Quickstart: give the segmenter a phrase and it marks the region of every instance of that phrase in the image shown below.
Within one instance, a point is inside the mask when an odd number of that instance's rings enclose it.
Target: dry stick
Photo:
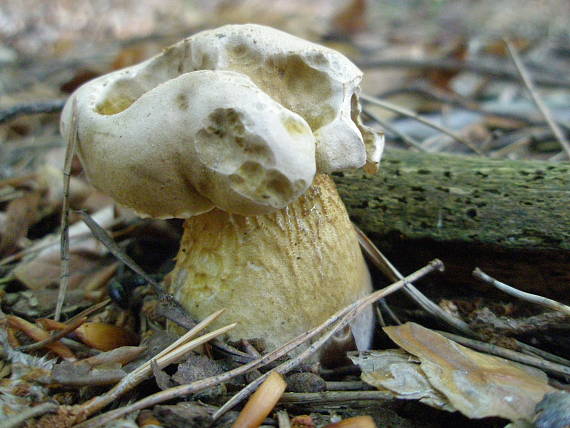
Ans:
[[[417,149],[422,152],[427,152],[427,150],[422,146],[420,142],[416,140],[394,127],[388,122],[372,112],[364,108],[364,113],[380,125],[387,131],[399,137],[406,143]]]
[[[518,71],[519,75],[536,105],[559,142],[570,158],[570,144],[566,139],[558,124],[554,121],[548,108],[544,103],[535,88],[531,78],[518,54],[516,50],[509,40],[505,39],[504,41],[508,49],[510,55]]]
[[[188,384],[168,389],[154,394],[127,406],[106,413],[80,424],[77,428],[94,428],[105,424],[128,413],[183,396],[220,384],[254,369],[266,365],[290,352],[336,322],[355,308],[364,298],[339,311],[320,325],[296,337],[277,349],[256,360],[219,375],[204,379]],[[374,293],[376,299],[384,297],[402,287],[406,281],[414,281],[435,270],[443,270],[443,264],[438,260],[434,260],[427,265],[400,281]]]
[[[481,269],[477,268],[471,273],[477,278],[492,285],[502,291],[512,296],[544,307],[570,315],[570,306],[565,305],[554,300],[537,295],[521,291],[497,280],[483,272]]]
[[[155,360],[159,367],[162,368],[185,355],[193,349],[205,343],[211,339],[225,333],[236,325],[235,323],[221,328],[188,342],[189,339],[205,328],[217,317],[215,313],[204,320],[161,353],[151,359],[126,376],[114,387],[106,393],[96,397],[87,402],[82,405],[77,407],[78,412],[85,418],[98,411],[138,385],[152,374],[152,369],[151,362]]]
[[[261,376],[249,384],[227,402],[218,410],[214,413],[213,418],[215,420],[221,416],[244,399],[254,391],[260,383],[264,381],[272,372],[277,371],[278,373],[285,374],[295,368],[303,361],[312,355],[330,340],[333,335],[347,326],[353,320],[368,306],[386,295],[386,288],[377,291],[357,301],[353,308],[344,315],[328,332],[297,356],[283,363],[274,369]],[[436,259],[428,265],[436,269],[443,270],[443,263]],[[407,282],[406,278],[402,278],[389,287],[402,283],[398,288],[405,287]]]
[[[440,90],[425,84],[401,87],[389,90],[375,95],[377,98],[384,99],[392,97],[401,94],[416,94],[420,96],[439,103],[461,108],[461,109],[478,113],[484,116],[497,117],[522,122],[529,125],[540,126],[546,125],[543,121],[535,120],[523,114],[499,111],[490,111],[483,108],[476,102],[470,99],[457,95],[452,96]]]
[[[86,317],[82,317],[75,320],[60,331],[41,341],[28,345],[18,347],[17,350],[23,352],[29,351],[33,351],[44,347],[58,340],[67,335],[76,329],[84,323],[87,319]]]
[[[372,259],[374,251],[378,252],[379,251],[363,232],[353,223],[353,226],[356,230],[360,245],[365,254],[369,255]],[[379,304],[381,307],[388,315],[397,325],[401,325],[403,323],[401,321],[388,304],[385,299],[380,299]],[[381,312],[377,307],[378,311],[379,320],[384,321]],[[380,270],[386,274],[386,272],[390,273],[388,268],[385,273],[381,267]],[[389,278],[395,281],[402,278],[395,278],[397,279]]]
[[[61,111],[65,103],[65,100],[52,100],[52,101],[29,103],[12,106],[6,109],[0,110],[0,124],[8,121],[22,115],[26,115],[46,113],[55,113]]]
[[[394,104],[365,94],[361,94],[360,98],[365,101],[383,108],[414,119],[451,137],[457,141],[463,144],[481,156],[486,156],[486,154],[477,147],[457,133],[446,128],[438,124],[424,118],[412,111],[398,106]]]
[[[75,212],[79,213],[82,219],[89,228],[97,240],[101,242],[113,255],[150,284],[157,295],[161,303],[168,305],[167,317],[178,324],[183,323],[183,326],[188,329],[193,328],[196,324],[182,307],[172,296],[164,291],[160,284],[153,279],[128,256],[116,243],[103,228],[96,223],[91,216],[85,212],[80,210]]]
[[[314,393],[294,393],[288,392],[284,393],[279,402],[281,404],[321,404],[353,401],[368,400],[374,401],[385,400],[393,400],[394,396],[388,392],[373,390],[367,390],[365,391],[326,391]]]
[[[1,424],[1,428],[14,428],[18,427],[25,422],[30,420],[32,418],[48,413],[56,411],[59,405],[51,402],[46,402],[30,408],[24,410],[20,413],[5,420]]]
[[[80,318],[87,317],[95,312],[96,312],[103,308],[111,302],[111,298],[108,298],[87,308],[81,312],[74,316],[68,320],[67,320],[66,324],[70,324],[74,322],[78,319]]]
[[[533,356],[539,357],[557,363],[570,367],[570,360],[564,358],[550,353],[537,348],[527,344],[519,341],[515,341],[516,345],[523,351],[528,355]]]
[[[500,79],[517,80],[517,73],[509,67],[507,70],[503,64],[486,64],[478,60],[478,62],[448,59],[421,59],[399,58],[387,58],[358,63],[359,68],[397,67],[408,68],[416,68],[442,70],[457,71],[465,71],[478,74],[493,76]],[[570,80],[556,78],[539,74],[535,79],[537,83],[543,86],[570,88]]]
[[[71,172],[71,165],[75,150],[78,138],[78,112],[76,99],[74,98],[72,104],[72,118],[65,139],[67,144],[65,156],[63,175],[63,200],[61,224],[61,267],[60,284],[54,318],[55,321],[59,321],[70,279],[70,271],[69,266],[70,260],[69,251],[70,253],[69,236],[69,218],[70,202],[69,191]]]
[[[362,381],[326,381],[326,391],[351,391],[370,390],[374,390],[374,387],[367,383]]]
[[[452,327],[466,335],[473,337],[477,336],[464,321],[454,317],[440,308],[422,293],[412,284],[408,282],[404,287],[404,291],[421,307],[433,316],[444,321]],[[353,224],[357,234],[359,242],[365,253],[370,259],[374,265],[392,281],[401,280],[403,276],[357,226]]]
[[[456,342],[477,350],[502,357],[517,362],[539,368],[547,372],[564,376],[570,376],[570,367],[563,365],[550,362],[543,359],[528,355],[495,345],[482,342],[446,332],[439,331],[437,332]]]

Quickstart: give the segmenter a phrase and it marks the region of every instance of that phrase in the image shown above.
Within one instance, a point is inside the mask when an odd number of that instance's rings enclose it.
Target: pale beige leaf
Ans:
[[[382,351],[370,351],[349,353],[349,358],[362,369],[361,380],[379,389],[392,393],[396,398],[417,400],[433,407],[450,411],[455,411],[446,398],[432,386],[421,369],[419,359],[399,349]]]
[[[421,368],[432,385],[446,396],[454,407],[470,418],[480,418],[496,416],[512,420],[532,418],[536,404],[541,400],[545,393],[555,390],[548,385],[546,375],[540,370],[524,366],[501,358],[480,353],[462,346],[426,328],[414,323],[407,323],[401,326],[385,327],[384,330],[392,340],[404,349],[419,358],[421,362]]]

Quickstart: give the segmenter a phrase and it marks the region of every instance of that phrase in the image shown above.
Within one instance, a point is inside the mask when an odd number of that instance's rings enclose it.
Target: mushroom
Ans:
[[[194,318],[202,318],[220,308],[227,308],[223,323],[238,321],[238,326],[229,333],[229,340],[262,339],[269,350],[324,321],[336,311],[370,292],[372,283],[353,228],[333,182],[327,173],[363,167],[370,172],[376,171],[383,147],[383,138],[361,124],[358,94],[362,72],[341,53],[268,27],[253,24],[227,26],[194,34],[141,64],[107,74],[80,87],[65,105],[61,122],[63,133],[70,126],[72,99],[76,100],[78,131],[78,155],[92,184],[141,216],[159,218],[185,218],[184,233],[169,287],[171,292]],[[364,313],[350,326],[359,350],[369,346],[373,327],[372,312]]]

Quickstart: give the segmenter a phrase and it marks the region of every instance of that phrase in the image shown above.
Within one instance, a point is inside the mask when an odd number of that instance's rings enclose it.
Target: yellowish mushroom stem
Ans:
[[[220,325],[235,322],[239,323],[229,334],[229,340],[250,339],[262,339],[268,349],[273,349],[301,333],[321,323],[338,310],[371,291],[370,277],[351,223],[332,179],[325,174],[316,176],[313,184],[305,194],[287,207],[272,214],[257,216],[245,216],[230,214],[217,209],[186,220],[183,237],[171,283],[171,291],[194,318],[201,319],[221,308],[227,309]],[[368,346],[372,319],[370,312],[352,327],[359,348]]]

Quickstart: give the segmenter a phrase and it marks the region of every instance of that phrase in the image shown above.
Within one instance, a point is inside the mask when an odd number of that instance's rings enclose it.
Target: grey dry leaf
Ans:
[[[495,416],[513,420],[523,419],[532,420],[536,404],[541,401],[545,394],[556,390],[549,386],[547,377],[542,371],[509,361],[501,358],[480,353],[459,345],[443,336],[417,324],[409,322],[401,326],[385,327],[384,330],[393,341],[420,360],[420,367],[431,385],[445,396],[455,408],[470,418],[480,418]]]
[[[347,354],[353,363],[359,366],[362,370],[361,379],[380,390],[392,393],[395,398],[413,400],[418,400],[423,403],[439,409],[450,411],[456,411],[447,398],[432,386],[420,367],[420,361],[415,357],[400,349],[390,349],[392,350],[355,352]]]
[[[536,407],[536,413],[534,421],[536,428],[567,428],[570,424],[570,393],[563,391],[559,391],[546,394],[541,402]]]

